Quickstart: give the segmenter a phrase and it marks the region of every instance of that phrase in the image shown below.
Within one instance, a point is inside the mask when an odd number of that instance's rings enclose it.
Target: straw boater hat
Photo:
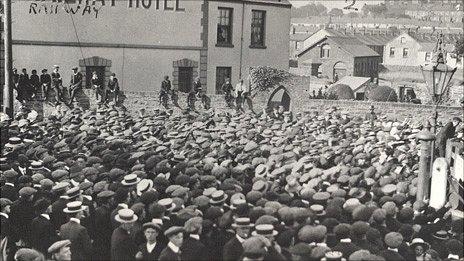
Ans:
[[[137,195],[140,196],[145,192],[148,191],[153,188],[153,181],[148,179],[143,179],[137,184],[136,191]]]
[[[211,194],[210,204],[219,204],[224,202],[228,197],[228,195],[223,192],[225,191],[219,190],[215,191]]]
[[[176,206],[176,205],[171,198],[166,198],[159,200],[158,203],[159,204],[165,207],[167,211],[172,211]]]
[[[411,248],[415,248],[418,245],[422,245],[425,249],[429,249],[430,248],[430,244],[427,242],[426,242],[421,238],[414,238],[411,243],[410,246]]]
[[[138,184],[140,182],[140,178],[135,174],[130,174],[125,176],[122,182],[121,183],[125,186],[130,186]]]
[[[138,220],[137,214],[136,216],[134,212],[134,211],[130,209],[120,209],[115,217],[115,220],[121,223],[132,223]]]
[[[279,233],[275,230],[274,231],[274,226],[271,224],[261,224],[255,226],[255,231],[252,232],[252,235],[255,236],[259,235],[266,236],[275,236]]]
[[[326,252],[325,257],[322,258],[321,261],[346,261],[345,257],[344,259],[343,257],[343,253],[338,251],[328,251],[330,252]]]
[[[66,208],[64,208],[64,212],[69,214],[70,213],[77,213],[85,210],[86,207],[82,205],[82,202],[80,201],[74,201],[66,204]]]
[[[239,218],[235,218],[234,223],[232,225],[233,228],[244,227],[248,227],[250,228],[254,226],[251,222],[249,217],[241,217]]]

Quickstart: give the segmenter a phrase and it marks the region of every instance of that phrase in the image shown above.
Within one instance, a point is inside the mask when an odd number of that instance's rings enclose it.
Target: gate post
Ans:
[[[438,158],[433,162],[432,175],[432,180],[430,197],[430,201],[429,205],[437,210],[441,208],[445,205],[447,194],[447,181],[448,169],[449,167],[447,163],[445,158]]]
[[[435,135],[425,128],[422,132],[417,135],[417,137],[420,141],[420,159],[419,166],[418,183],[418,187],[416,197],[416,201],[423,201],[429,197],[429,188],[431,163],[432,141],[435,139]]]

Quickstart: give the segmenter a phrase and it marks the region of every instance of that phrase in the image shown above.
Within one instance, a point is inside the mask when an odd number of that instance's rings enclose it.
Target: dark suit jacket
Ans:
[[[8,256],[7,260],[12,260],[17,248],[15,244],[17,240],[17,235],[10,221],[10,218],[7,218],[3,216],[0,216],[0,241],[7,237],[8,242],[6,247],[7,249],[7,256]]]
[[[159,257],[159,261],[178,261],[182,260],[180,254],[176,253],[168,246],[166,246],[162,251]]]
[[[92,252],[91,240],[87,231],[85,227],[73,221],[69,221],[69,222],[61,226],[60,233],[61,239],[70,239],[71,243],[72,260],[88,260],[90,257]]]
[[[95,226],[94,246],[95,251],[98,246],[98,250],[95,254],[103,259],[110,259],[111,241],[111,237],[113,230],[111,223],[111,212],[109,208],[105,206],[100,206],[95,211]]]
[[[32,242],[32,247],[38,250],[43,253],[47,253],[48,248],[55,242],[57,241],[58,237],[53,227],[52,223],[43,216],[39,215],[39,216],[35,218],[32,222],[32,237],[31,244]]]
[[[208,252],[204,244],[199,240],[192,238],[188,236],[188,237],[185,238],[181,247],[181,259],[184,260],[209,260],[208,253]]]
[[[139,250],[142,254],[142,256],[143,256],[141,260],[145,261],[149,261],[158,260],[159,257],[161,253],[165,246],[157,242],[154,249],[153,248],[152,252],[148,252],[146,243],[144,243],[139,246]]]
[[[61,226],[67,222],[68,220],[67,216],[63,211],[68,201],[66,199],[60,198],[59,199],[52,203],[52,212],[50,215],[52,223],[55,229],[55,230],[59,230]]]
[[[234,237],[224,245],[223,256],[223,260],[226,261],[235,261],[239,260],[244,251],[243,248],[242,244],[240,243],[236,237]]]
[[[361,249],[354,244],[352,243],[343,242],[339,242],[337,245],[332,248],[332,251],[338,251],[343,253],[343,257],[347,259],[348,259],[351,254]]]
[[[18,199],[18,191],[16,187],[10,185],[6,185],[5,183],[5,185],[1,187],[0,192],[1,197],[10,199],[10,200],[14,202],[14,201]]]
[[[24,241],[28,244],[30,244],[32,235],[31,231],[31,227],[32,221],[35,217],[33,203],[20,198],[11,205],[10,220],[14,227],[17,233],[18,237]]]
[[[120,227],[117,227],[113,232],[111,239],[111,260],[135,260],[135,256],[137,252],[138,248],[137,246],[128,232]]]
[[[403,256],[402,256],[397,252],[390,250],[387,249],[380,252],[380,256],[384,257],[386,261],[403,261],[405,260]]]

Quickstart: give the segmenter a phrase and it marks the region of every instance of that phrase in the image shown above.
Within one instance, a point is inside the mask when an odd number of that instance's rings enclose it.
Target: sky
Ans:
[[[346,0],[327,0],[323,1],[319,0],[289,0],[292,4],[292,5],[296,7],[300,7],[312,2],[316,3],[320,3],[326,6],[328,10],[332,9],[333,8],[342,8],[346,6],[351,3],[352,0],[347,0],[347,2],[344,1]],[[361,9],[364,4],[366,3],[371,4],[377,4],[385,1],[375,0],[357,0],[354,7]]]

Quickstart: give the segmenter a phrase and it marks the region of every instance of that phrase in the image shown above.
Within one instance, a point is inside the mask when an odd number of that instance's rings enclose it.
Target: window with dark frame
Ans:
[[[324,44],[321,46],[321,50],[320,57],[323,58],[329,58],[330,56],[330,45],[328,44]]]
[[[231,79],[231,67],[216,67],[216,94],[223,94],[222,86],[225,82],[226,78]]]
[[[431,60],[431,53],[430,52],[426,52],[425,55],[425,61],[427,61],[427,62]]]
[[[227,8],[219,7],[219,14],[217,28],[217,45],[232,45],[232,28],[233,20],[232,22],[233,14],[233,9],[231,8]]]
[[[409,55],[409,49],[407,48],[403,48],[403,58],[407,58]]]
[[[265,11],[257,10],[252,10],[252,14],[251,33],[251,42],[250,47],[265,47],[265,19],[266,13]]]
[[[390,54],[389,52],[390,57],[394,57],[395,55],[395,47],[390,47]]]

